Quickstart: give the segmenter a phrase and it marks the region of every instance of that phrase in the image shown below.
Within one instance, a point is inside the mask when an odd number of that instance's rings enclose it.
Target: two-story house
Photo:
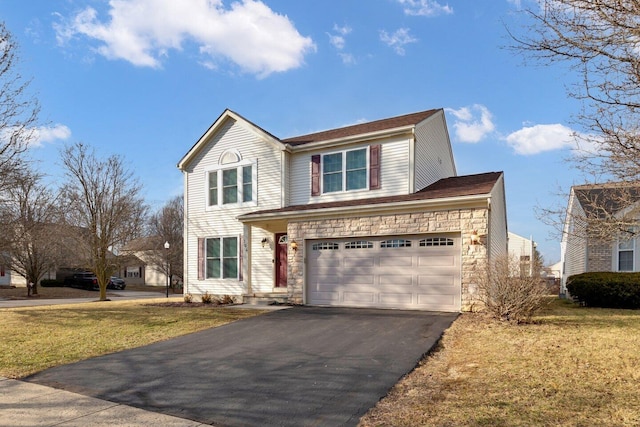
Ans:
[[[183,172],[185,192],[185,293],[241,296],[284,296],[292,303],[315,305],[459,311],[469,306],[475,289],[475,269],[481,262],[507,252],[506,210],[503,175],[500,171],[462,177],[457,175],[443,109],[435,109],[281,140],[234,112],[227,109],[184,156],[177,166]]]

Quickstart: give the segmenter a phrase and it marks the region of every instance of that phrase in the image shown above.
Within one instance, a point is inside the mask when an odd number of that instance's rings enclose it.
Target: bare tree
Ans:
[[[122,158],[114,155],[104,159],[98,158],[93,150],[79,143],[65,147],[62,153],[62,161],[67,178],[62,191],[63,200],[67,203],[66,222],[82,230],[74,235],[74,247],[78,266],[92,271],[97,277],[100,289],[100,300],[106,300],[106,289],[110,276],[116,272],[118,263],[116,258],[119,250],[129,241],[141,235],[146,219],[147,207],[141,195],[142,187],[134,177],[132,172],[126,168]]]
[[[59,259],[60,233],[60,228],[56,221],[58,212],[56,196],[46,187],[40,183],[40,176],[26,171],[4,193],[6,197],[2,212],[3,221],[0,225],[0,232],[3,236],[3,249],[0,253],[0,260],[14,272],[25,278],[28,284],[34,285],[27,287],[27,297],[32,292],[36,295],[38,282],[49,272],[56,268]]]
[[[575,74],[575,81],[567,89],[568,95],[581,101],[582,109],[574,114],[574,120],[584,131],[574,134],[580,150],[570,159],[574,166],[594,183],[623,183],[619,190],[607,193],[617,208],[613,211],[611,200],[604,197],[602,193],[585,202],[590,206],[584,220],[589,223],[590,230],[600,237],[614,239],[627,232],[633,224],[629,224],[629,216],[622,221],[617,213],[638,201],[637,190],[629,190],[640,185],[640,2],[615,0],[544,0],[523,11],[529,19],[523,32],[510,32],[516,43],[514,48],[529,55],[543,64],[566,64]],[[563,206],[542,210],[540,217],[561,229]]]
[[[153,261],[159,268],[159,270],[168,276],[172,285],[175,279],[183,280],[183,247],[184,209],[183,196],[177,196],[167,202],[164,206],[151,216],[149,224],[149,233],[154,239]],[[168,242],[170,246],[168,250],[164,248],[164,242]]]
[[[36,125],[40,108],[38,100],[28,94],[29,81],[25,81],[17,70],[18,61],[17,54],[18,47],[11,34],[6,28],[4,23],[0,21],[0,192],[20,178],[20,170],[23,166],[22,155],[37,136]]]

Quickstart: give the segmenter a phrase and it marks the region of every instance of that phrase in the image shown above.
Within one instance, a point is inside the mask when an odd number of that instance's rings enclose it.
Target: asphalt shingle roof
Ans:
[[[441,109],[433,109],[425,111],[359,124],[324,131],[305,135],[282,139],[281,142],[294,146],[315,142],[326,141],[390,129],[398,128],[406,126],[415,125],[438,112]]]

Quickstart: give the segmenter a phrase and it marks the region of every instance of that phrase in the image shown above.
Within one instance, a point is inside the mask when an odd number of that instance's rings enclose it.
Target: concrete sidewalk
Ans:
[[[98,301],[99,295],[96,291],[96,296],[87,298],[45,299],[32,298],[26,299],[0,299],[0,308],[26,307],[37,306],[60,305],[83,303]],[[109,291],[106,296],[112,301],[118,301],[144,299],[162,298],[166,299],[165,294],[157,292],[122,291]],[[183,300],[183,294],[169,294],[169,300]]]
[[[49,387],[0,377],[0,427],[37,426],[61,426],[65,427],[74,426],[90,426],[94,427],[121,426],[141,427],[155,425],[166,427],[188,427],[205,425],[198,422],[153,412]]]

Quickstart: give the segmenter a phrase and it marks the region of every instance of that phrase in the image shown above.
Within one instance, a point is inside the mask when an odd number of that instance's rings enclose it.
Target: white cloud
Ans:
[[[39,146],[45,143],[49,143],[54,142],[58,140],[68,140],[71,136],[71,131],[66,125],[57,124],[52,127],[39,127],[34,130],[34,141],[32,145]]]
[[[404,6],[404,13],[408,15],[419,16],[426,16],[430,17],[445,14],[452,14],[454,9],[447,4],[443,5],[434,0],[397,0],[397,2]]]
[[[340,50],[344,49],[346,43],[344,37],[339,35],[328,34],[330,42],[336,49]]]
[[[272,73],[285,71],[299,67],[303,64],[305,55],[316,50],[312,39],[301,35],[286,15],[281,15],[273,11],[260,0],[242,0],[233,3],[226,9],[222,0],[192,0],[188,2],[171,0],[109,0],[109,21],[101,21],[96,10],[89,6],[70,19],[55,26],[59,43],[63,43],[77,36],[85,36],[102,43],[95,51],[109,59],[120,59],[128,61],[137,66],[157,68],[161,67],[161,58],[166,57],[173,50],[180,51],[186,42],[194,42],[208,59],[200,62],[214,69],[215,64],[223,60],[229,60],[246,72],[265,77]]]
[[[561,124],[548,124],[546,125],[537,125],[523,128],[508,135],[505,139],[508,144],[512,147],[517,154],[526,155],[532,155],[547,151],[557,150],[565,148],[576,149],[576,144],[573,130]]]
[[[344,53],[340,53],[338,54],[342,60],[343,63],[347,65],[352,65],[356,63],[356,59],[355,58],[352,54]]]
[[[457,110],[447,108],[447,112],[454,116],[456,120],[453,125],[456,137],[460,142],[475,143],[480,141],[495,130],[495,126],[493,122],[493,117],[491,113],[485,106],[479,104],[475,104],[469,107],[464,107]]]
[[[401,28],[390,34],[383,30],[380,31],[380,40],[386,44],[394,49],[397,54],[403,56],[405,53],[404,46],[410,43],[414,43],[419,40],[409,34],[410,29],[406,28]]]

